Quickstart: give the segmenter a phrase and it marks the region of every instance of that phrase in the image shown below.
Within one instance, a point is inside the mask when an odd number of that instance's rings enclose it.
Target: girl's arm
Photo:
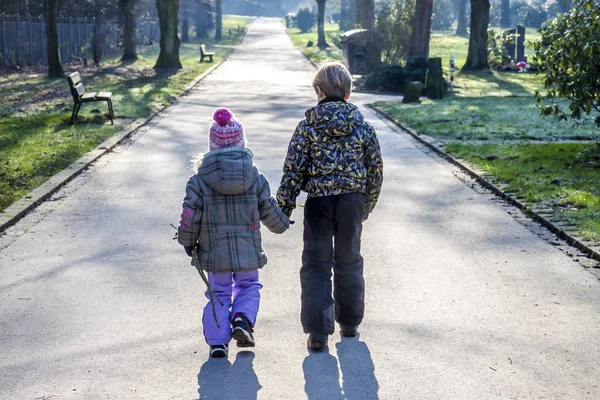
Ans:
[[[184,246],[195,246],[200,234],[200,222],[202,217],[203,207],[203,196],[196,175],[190,177],[186,186],[186,195],[183,201],[181,218],[178,230],[178,242]]]

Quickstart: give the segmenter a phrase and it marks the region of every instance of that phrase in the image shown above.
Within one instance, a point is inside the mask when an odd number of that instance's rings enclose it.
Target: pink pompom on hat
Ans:
[[[232,113],[226,108],[217,108],[213,114],[213,122],[211,123],[209,135],[209,147],[211,151],[231,147],[245,147],[245,139],[243,126],[240,122],[236,120]]]

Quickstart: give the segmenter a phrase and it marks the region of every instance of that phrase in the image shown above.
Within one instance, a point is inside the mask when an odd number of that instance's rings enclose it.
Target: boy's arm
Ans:
[[[259,174],[259,179],[258,208],[261,221],[269,230],[275,233],[283,233],[288,229],[290,224],[289,219],[278,206],[275,198],[271,194],[269,182],[263,174]]]
[[[183,201],[181,219],[179,224],[177,237],[180,244],[184,246],[195,246],[200,234],[200,223],[203,211],[203,196],[198,182],[196,176],[192,176],[188,181],[186,188],[186,195]]]
[[[300,192],[306,178],[306,172],[309,162],[309,152],[308,129],[303,120],[297,127],[288,146],[288,151],[283,168],[283,176],[277,194],[278,205],[287,216],[290,217],[294,208],[296,207],[296,199]]]
[[[364,149],[364,161],[367,173],[367,180],[363,218],[366,219],[377,203],[381,189],[383,178],[383,163],[379,143],[374,128],[369,124],[363,147]]]

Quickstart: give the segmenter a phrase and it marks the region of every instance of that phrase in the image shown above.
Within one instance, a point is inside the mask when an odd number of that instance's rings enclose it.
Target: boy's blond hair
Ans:
[[[329,62],[320,66],[313,79],[312,85],[315,91],[318,95],[318,87],[326,97],[334,97],[344,98],[349,95],[352,89],[352,77],[345,65],[339,62]]]

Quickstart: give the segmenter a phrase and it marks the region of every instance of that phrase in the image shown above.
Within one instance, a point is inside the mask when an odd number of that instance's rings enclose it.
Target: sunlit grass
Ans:
[[[343,54],[341,49],[336,46],[336,43],[339,43],[339,37],[341,34],[338,23],[326,24],[324,28],[327,44],[328,42],[329,47],[325,49],[320,49],[317,47],[318,37],[316,26],[310,31],[306,33],[301,33],[299,28],[289,28],[288,32],[295,45],[302,50],[305,55],[311,60],[317,64],[326,61],[343,60]],[[310,41],[314,44],[310,47],[306,47]]]
[[[596,144],[577,143],[501,145],[502,144],[473,145],[454,143],[447,146],[447,151],[454,156],[465,160],[492,174],[496,179],[506,185],[506,190],[521,198],[530,206],[540,209],[549,209],[553,211],[555,220],[568,223],[576,227],[576,232],[583,240],[600,242],[600,146]]]

